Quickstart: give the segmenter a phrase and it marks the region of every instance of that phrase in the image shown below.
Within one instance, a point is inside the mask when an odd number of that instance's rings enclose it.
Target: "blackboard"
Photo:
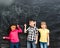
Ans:
[[[23,24],[26,23],[28,23],[28,20],[31,18],[36,20],[37,22],[37,27],[41,26],[40,25],[41,20],[42,21],[46,21],[49,29],[50,29],[50,47],[53,48],[60,48],[60,0],[0,0],[1,4],[0,2],[0,44],[9,44],[9,41],[5,40],[2,39],[2,38],[4,35],[8,35],[8,31],[7,30],[10,24],[12,24],[12,23],[21,25],[22,30],[24,28]],[[26,47],[26,34],[22,33],[24,34],[20,34],[19,36],[21,39],[21,47],[24,48]]]

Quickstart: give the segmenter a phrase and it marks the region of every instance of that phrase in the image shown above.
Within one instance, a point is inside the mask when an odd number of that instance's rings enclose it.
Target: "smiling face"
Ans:
[[[47,28],[46,22],[41,22],[41,28],[43,29]]]
[[[16,29],[16,26],[14,25],[12,25],[11,28],[12,31]]]

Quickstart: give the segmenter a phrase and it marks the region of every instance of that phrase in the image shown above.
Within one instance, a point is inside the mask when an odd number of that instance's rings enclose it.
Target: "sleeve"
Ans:
[[[36,31],[38,31],[38,28],[36,28]]]
[[[10,39],[7,35],[5,38],[6,39]]]
[[[5,36],[5,39],[10,39],[10,35],[11,37],[10,33],[9,36]]]
[[[40,32],[40,29],[37,30]]]
[[[38,30],[38,34],[40,37],[41,33],[41,28],[39,28]]]
[[[27,29],[27,32],[30,28],[29,26]]]
[[[22,33],[22,30],[19,26],[17,30],[19,33]]]
[[[38,28],[35,28],[36,32],[36,35],[38,35]]]
[[[48,33],[50,33],[50,30],[48,28]]]

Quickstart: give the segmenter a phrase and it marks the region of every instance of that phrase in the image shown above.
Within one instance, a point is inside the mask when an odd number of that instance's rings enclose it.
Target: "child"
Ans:
[[[40,34],[40,40],[39,40],[41,48],[47,48],[48,45],[49,47],[49,29],[47,29],[47,27],[46,22],[42,21],[44,22],[41,22],[41,27],[42,28],[38,29]]]
[[[15,26],[17,25],[11,25],[10,29],[11,27],[11,30],[9,36],[6,36],[2,38],[5,39],[9,39],[10,41],[10,48],[14,48],[14,46],[17,48],[19,48],[19,42],[18,33],[22,33],[22,29],[18,26],[20,25]]]
[[[24,27],[25,25],[24,32],[27,33],[28,33],[27,40],[27,48],[31,48],[31,44],[33,48],[36,48],[37,41],[38,35],[37,28],[35,26],[35,21],[31,20],[29,22],[29,26],[27,30],[26,27],[27,25],[25,23]]]

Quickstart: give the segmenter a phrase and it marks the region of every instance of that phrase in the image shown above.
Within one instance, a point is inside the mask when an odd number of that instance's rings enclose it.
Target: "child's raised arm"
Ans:
[[[24,26],[24,33],[27,33],[27,28],[26,30],[27,25],[25,23]]]
[[[19,34],[20,33],[22,33],[22,30],[18,24],[17,26]]]

